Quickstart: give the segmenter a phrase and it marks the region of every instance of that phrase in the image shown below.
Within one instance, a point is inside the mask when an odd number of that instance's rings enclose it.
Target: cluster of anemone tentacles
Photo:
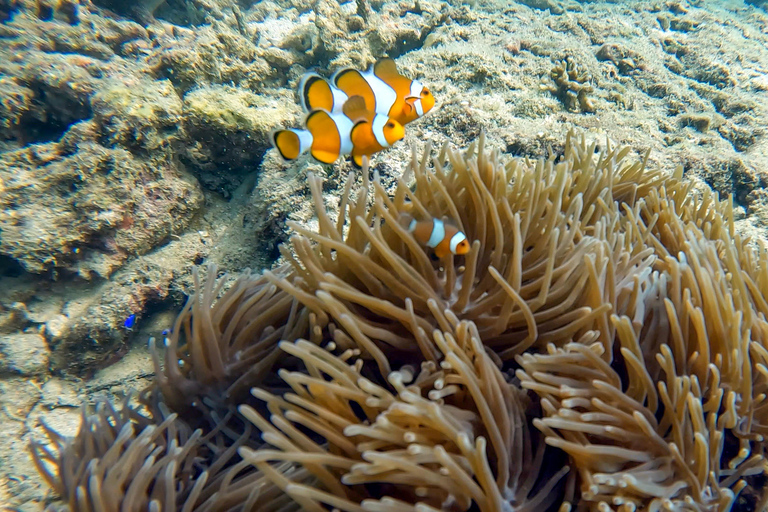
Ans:
[[[600,148],[571,133],[560,156],[538,161],[506,159],[484,147],[484,137],[464,152],[426,147],[421,157],[416,151],[391,196],[366,166],[360,180],[350,172],[337,214],[326,212],[319,178],[308,176],[319,222],[316,231],[292,224],[295,234],[283,249],[284,266],[230,282],[211,268],[177,319],[164,351],[155,350],[156,380],[150,388],[118,407],[101,401],[91,413],[84,409],[82,430],[71,440],[50,431],[51,445],[32,444],[33,456],[45,477],[70,511],[338,511],[752,510],[765,508],[766,436],[768,426],[768,256],[735,233],[730,205],[707,193],[694,194],[679,172],[670,176],[646,169],[646,160],[630,161],[628,149]],[[404,212],[417,218],[446,217],[474,240],[468,255],[435,261],[397,221]]]

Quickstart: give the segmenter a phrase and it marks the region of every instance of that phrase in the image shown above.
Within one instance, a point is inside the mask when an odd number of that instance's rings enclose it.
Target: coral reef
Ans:
[[[192,263],[222,247],[201,233],[226,233],[235,213],[215,206],[216,198],[205,198],[201,183],[229,199],[244,182],[252,188],[255,174],[268,144],[265,134],[291,112],[278,108],[287,102],[268,101],[239,89],[225,89],[220,83],[247,83],[260,90],[275,73],[254,44],[233,31],[231,39],[217,37],[228,29],[224,23],[195,33],[185,29],[171,30],[154,22],[147,27],[115,17],[91,3],[74,6],[70,3],[16,2],[8,22],[2,25],[1,53],[13,56],[0,62],[0,163],[0,248],[3,288],[9,291],[0,300],[0,333],[15,338],[31,328],[43,336],[48,349],[57,348],[50,360],[56,371],[85,374],[124,352],[129,332],[122,324],[133,313],[141,320],[151,305],[183,300],[182,279],[189,279]],[[239,117],[218,123],[206,113],[229,103]],[[260,252],[258,243],[253,243],[249,260],[270,262],[275,250]],[[153,251],[164,256],[159,266],[143,258]],[[187,78],[163,60],[176,59]],[[273,201],[275,211],[290,209],[287,202]],[[198,219],[200,211],[219,214],[208,220]],[[239,192],[239,205],[248,201],[248,190]],[[212,86],[184,94],[209,80]],[[281,231],[263,223],[270,236]],[[214,67],[195,66],[196,59]],[[240,223],[244,231],[256,223]]]
[[[587,112],[592,113],[596,110],[593,101],[589,96],[594,90],[589,75],[576,62],[570,55],[564,59],[558,61],[550,71],[549,76],[554,84],[542,87],[548,90],[560,100],[568,110],[578,112]]]
[[[601,147],[571,134],[560,156],[546,160],[508,159],[486,148],[483,136],[465,152],[427,147],[421,157],[415,153],[391,196],[366,166],[358,187],[350,173],[335,220],[326,210],[320,179],[308,178],[319,221],[316,231],[292,224],[296,233],[282,250],[286,266],[237,279],[226,292],[213,267],[176,321],[154,384],[141,395],[157,428],[149,431],[144,418],[106,428],[108,443],[99,442],[103,428],[85,429],[68,442],[51,433],[58,450],[33,449],[38,465],[66,500],[101,500],[99,487],[58,483],[69,467],[100,469],[102,460],[141,446],[146,460],[134,495],[140,504],[183,503],[188,510],[326,509],[348,510],[613,510],[686,507],[701,510],[732,507],[739,498],[750,510],[764,507],[768,496],[759,481],[768,470],[765,456],[767,333],[768,255],[734,233],[732,204],[710,193],[696,196],[679,171],[672,175],[646,169],[647,157],[631,162],[628,148]],[[432,260],[396,220],[402,214],[453,219],[474,243],[467,256]],[[192,492],[171,500],[162,491],[151,495],[145,481],[154,477],[163,489],[161,465],[175,471],[194,435],[175,436],[199,427],[204,439],[217,439],[209,455],[201,454]],[[259,488],[259,496],[236,485],[237,500],[206,490],[206,478],[227,491],[241,477]],[[158,444],[154,433],[167,432],[166,441]],[[192,426],[170,431],[176,420]],[[137,454],[124,459],[138,469]]]
[[[129,152],[79,140],[77,154],[71,155],[69,149],[69,139],[66,135],[61,143],[50,143],[0,154],[0,162],[8,176],[3,181],[3,194],[0,200],[0,219],[3,229],[0,251],[20,264],[29,273],[40,273],[53,270],[75,272],[89,280],[94,272],[105,279],[130,256],[145,253],[173,233],[183,231],[193,213],[201,206],[202,196],[196,184],[164,168],[152,167],[134,158]]]

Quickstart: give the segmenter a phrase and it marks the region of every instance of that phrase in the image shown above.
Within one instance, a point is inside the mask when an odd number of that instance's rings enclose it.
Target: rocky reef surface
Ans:
[[[277,245],[287,239],[286,220],[313,223],[306,178],[308,168],[324,177],[329,206],[350,164],[321,166],[304,157],[288,167],[269,150],[268,133],[276,127],[298,125],[302,119],[293,89],[309,67],[327,75],[344,66],[364,67],[383,55],[394,57],[403,73],[427,83],[439,101],[436,110],[408,127],[406,140],[373,160],[385,180],[406,162],[411,143],[433,138],[463,147],[485,131],[488,143],[514,155],[535,157],[561,152],[566,131],[575,127],[650,154],[651,165],[669,170],[682,166],[687,177],[734,199],[741,232],[759,241],[768,235],[768,17],[764,3],[641,2],[604,4],[554,0],[517,2],[402,0],[313,1],[145,0],[129,3],[105,0],[0,0],[0,390],[0,428],[5,445],[0,452],[0,503],[35,511],[47,494],[24,449],[42,415],[55,428],[72,433],[77,426],[79,404],[94,394],[142,387],[152,373],[145,345],[149,335],[160,337],[189,290],[191,267],[208,260],[229,271],[270,266],[278,259]]]

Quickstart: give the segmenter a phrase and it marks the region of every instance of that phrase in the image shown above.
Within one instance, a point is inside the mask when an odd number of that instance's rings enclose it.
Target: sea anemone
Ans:
[[[150,415],[132,421],[131,441],[153,423],[168,441],[138,453],[124,471],[130,474],[143,456],[150,468],[173,441],[169,425],[184,421],[186,433],[201,429],[194,443],[198,468],[179,482],[180,493],[165,510],[398,510],[726,510],[739,503],[752,510],[765,506],[765,432],[768,425],[768,255],[735,234],[731,204],[705,192],[694,194],[679,170],[670,176],[646,169],[646,158],[629,162],[629,148],[598,147],[570,133],[561,155],[538,161],[508,159],[486,149],[483,137],[465,152],[427,147],[420,158],[416,151],[391,196],[365,165],[358,186],[350,173],[337,216],[325,210],[320,179],[308,177],[318,216],[317,231],[292,223],[295,234],[281,252],[287,264],[275,270],[242,277],[226,291],[212,267],[178,318],[154,383],[142,396]],[[63,485],[65,472],[125,448],[104,421],[92,422],[71,441],[50,434],[59,450],[34,449],[46,477],[73,510],[85,510],[97,487]],[[473,243],[467,255],[434,260],[399,222],[403,215],[454,221]],[[155,485],[143,485],[140,495],[156,500]],[[99,438],[99,450],[78,448]],[[174,446],[186,446],[193,435],[185,434]],[[206,470],[208,482],[196,484]]]

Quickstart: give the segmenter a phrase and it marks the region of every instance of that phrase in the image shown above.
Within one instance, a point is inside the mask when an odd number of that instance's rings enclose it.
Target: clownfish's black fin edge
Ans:
[[[284,132],[288,132],[289,130],[282,129],[278,129],[272,131],[270,135],[271,142],[273,147],[277,150],[281,157],[285,161],[292,161],[296,158],[291,158],[286,156],[283,152],[283,150],[278,143],[277,136]]]
[[[319,80],[324,80],[321,76],[314,74],[309,74],[302,81],[300,87],[300,100],[302,107],[305,112],[309,112],[313,110],[314,107],[310,104],[309,95],[309,91],[313,84]]]

